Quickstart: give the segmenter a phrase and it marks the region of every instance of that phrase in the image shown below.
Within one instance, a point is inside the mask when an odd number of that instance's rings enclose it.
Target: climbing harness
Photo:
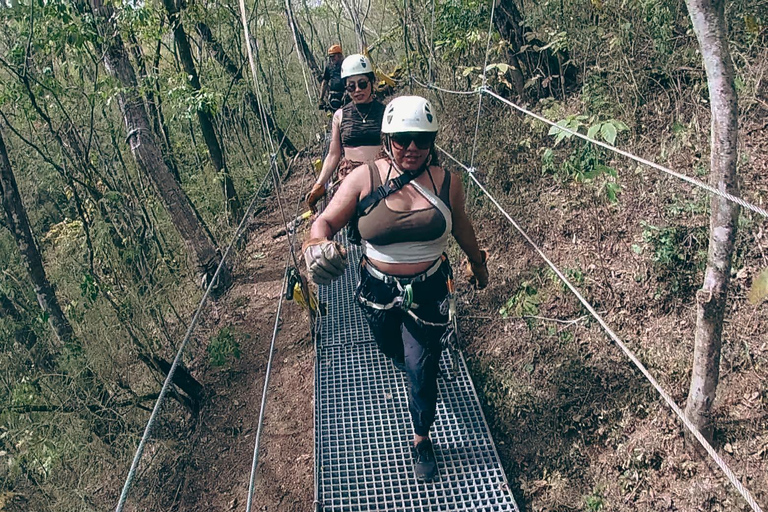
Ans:
[[[425,271],[415,276],[409,277],[392,276],[381,271],[364,255],[361,260],[361,269],[365,269],[370,276],[387,284],[394,284],[400,293],[387,303],[382,304],[365,298],[361,294],[362,286],[358,287],[354,297],[362,304],[376,310],[385,311],[397,308],[409,315],[420,327],[429,327],[446,328],[440,339],[441,351],[446,351],[450,361],[448,372],[443,374],[446,381],[453,381],[458,373],[458,327],[456,311],[455,288],[452,269],[448,266],[448,274],[446,278],[448,293],[441,303],[441,312],[446,303],[448,320],[444,322],[431,322],[420,317],[414,312],[420,308],[419,304],[414,302],[413,291],[414,284],[423,282],[438,272],[447,260],[447,255],[443,254]]]

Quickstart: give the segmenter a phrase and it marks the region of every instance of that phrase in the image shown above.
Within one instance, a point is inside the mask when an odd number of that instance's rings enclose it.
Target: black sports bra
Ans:
[[[385,106],[375,100],[366,104],[355,104],[351,102],[344,106],[342,110],[342,117],[340,129],[342,147],[377,146],[381,145],[381,128],[384,110]]]

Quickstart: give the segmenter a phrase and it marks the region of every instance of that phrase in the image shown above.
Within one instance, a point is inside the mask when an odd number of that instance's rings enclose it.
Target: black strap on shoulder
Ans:
[[[404,173],[399,176],[389,180],[375,189],[367,196],[358,202],[356,213],[359,218],[366,215],[381,201],[390,195],[396,192],[412,180],[415,176],[409,173]]]

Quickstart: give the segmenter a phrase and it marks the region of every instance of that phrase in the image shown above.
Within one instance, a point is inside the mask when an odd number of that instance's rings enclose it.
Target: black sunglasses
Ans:
[[[423,150],[431,148],[436,138],[436,133],[432,132],[403,132],[401,133],[395,133],[390,135],[391,142],[400,149],[407,149],[410,145],[412,141],[415,144],[417,148]]]
[[[347,81],[346,90],[349,92],[354,92],[356,88],[363,90],[367,89],[368,85],[369,85],[370,81],[366,79],[362,79],[356,82],[354,81]]]

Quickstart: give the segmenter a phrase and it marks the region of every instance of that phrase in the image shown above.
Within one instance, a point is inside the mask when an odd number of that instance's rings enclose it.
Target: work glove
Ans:
[[[316,205],[319,200],[326,194],[326,189],[324,185],[315,183],[312,188],[310,192],[306,195],[306,203],[312,213],[316,213]]]
[[[310,278],[316,283],[327,285],[343,274],[347,265],[347,255],[345,249],[336,242],[323,238],[313,238],[304,243],[302,249]]]
[[[476,289],[480,290],[488,286],[489,276],[487,265],[488,254],[486,250],[480,250],[482,258],[481,262],[473,262],[469,260],[465,260],[465,270],[469,281]]]

